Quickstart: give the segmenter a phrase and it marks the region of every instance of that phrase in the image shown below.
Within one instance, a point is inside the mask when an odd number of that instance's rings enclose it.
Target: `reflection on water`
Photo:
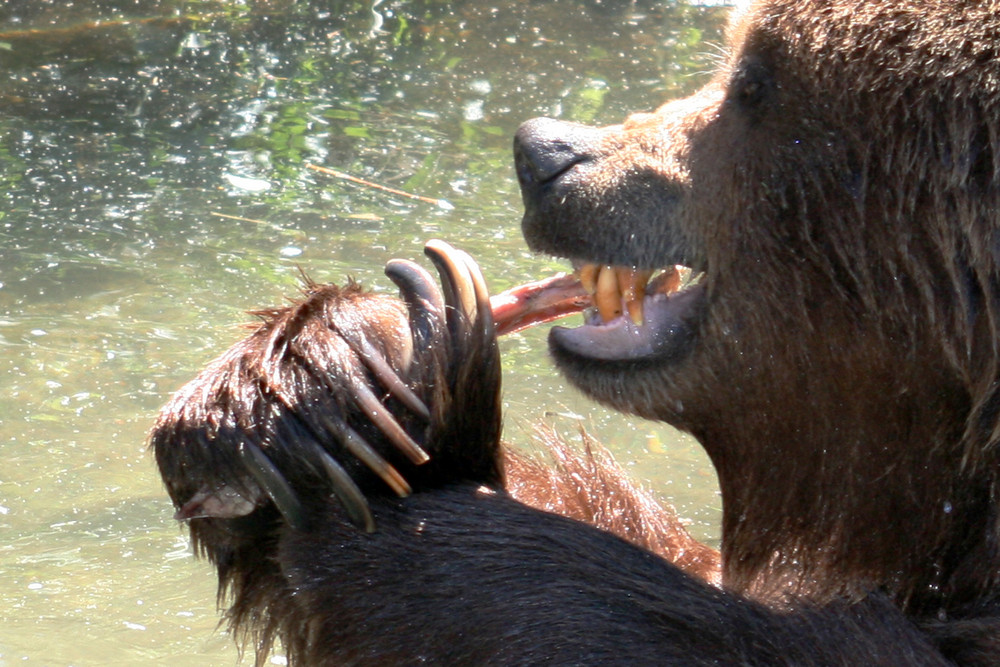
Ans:
[[[710,66],[725,10],[712,6],[663,5],[649,1],[471,2],[218,2],[14,0],[0,8],[0,440],[4,462],[0,478],[0,568],[6,584],[0,588],[0,666],[24,660],[44,665],[235,664],[238,659],[229,639],[215,630],[214,588],[208,565],[192,560],[143,444],[158,405],[208,360],[242,335],[245,310],[277,303],[296,289],[298,266],[318,280],[342,280],[346,274],[388,290],[380,268],[389,256],[420,257],[424,239],[441,235],[478,257],[495,290],[563,268],[556,262],[528,254],[519,235],[519,200],[510,165],[510,138],[520,121],[539,114],[604,124],[699,85]],[[712,538],[718,517],[713,474],[696,444],[669,431],[602,411],[562,386],[544,358],[544,330],[509,337],[504,343],[508,438],[527,444],[532,420],[551,419],[571,435],[581,417],[630,467],[695,521],[696,534]],[[437,206],[315,171],[307,165],[320,165],[451,205]]]

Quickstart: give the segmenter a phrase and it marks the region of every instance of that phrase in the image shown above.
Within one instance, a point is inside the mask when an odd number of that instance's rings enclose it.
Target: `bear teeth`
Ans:
[[[621,316],[625,311],[633,323],[640,326],[643,321],[643,302],[646,294],[671,294],[681,287],[683,267],[675,266],[668,268],[651,280],[654,271],[608,265],[584,264],[577,269],[576,274],[584,288],[592,297],[593,302],[602,320],[607,323]]]

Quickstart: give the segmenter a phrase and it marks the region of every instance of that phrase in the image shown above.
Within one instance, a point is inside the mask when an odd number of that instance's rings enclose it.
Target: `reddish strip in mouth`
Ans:
[[[596,306],[600,319],[607,323],[625,314],[637,325],[642,325],[644,297],[648,294],[672,294],[681,287],[681,267],[670,267],[650,281],[653,272],[620,267],[593,265],[581,265],[574,275],[559,274],[550,278],[515,287],[490,298],[498,335],[511,333],[580,312],[592,306]]]
[[[498,335],[504,335],[561,318],[583,310],[591,305],[591,298],[576,276],[564,274],[559,274],[549,278],[519,286],[493,296],[490,301]]]

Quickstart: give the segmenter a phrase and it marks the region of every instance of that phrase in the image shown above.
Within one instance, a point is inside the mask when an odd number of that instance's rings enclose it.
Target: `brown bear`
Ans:
[[[695,95],[602,129],[542,118],[524,123],[515,137],[515,160],[525,208],[522,230],[531,249],[571,260],[597,305],[583,326],[552,329],[548,345],[558,367],[572,383],[605,404],[690,431],[703,444],[717,471],[723,500],[722,564],[725,589],[776,606],[793,597],[821,604],[882,591],[902,610],[929,630],[949,657],[964,663],[1000,664],[1000,93],[1000,5],[968,0],[760,0],[752,3],[729,27],[727,56],[713,79]]]
[[[395,261],[387,268],[407,303],[348,287],[307,285],[305,298],[292,306],[262,313],[264,324],[214,362],[163,409],[150,441],[179,518],[187,521],[198,549],[215,563],[230,625],[239,637],[252,640],[257,664],[264,664],[275,637],[281,638],[292,665],[587,665],[591,664],[762,665],[946,665],[923,634],[880,593],[855,602],[840,599],[824,606],[794,604],[794,611],[777,611],[730,594],[682,572],[670,562],[593,526],[528,507],[505,493],[499,443],[499,359],[484,282],[466,256],[438,243],[429,248],[442,272],[443,295],[417,265]],[[594,458],[587,469],[605,495],[619,493],[618,471],[607,477],[602,458]],[[584,514],[592,513],[556,475],[554,495]],[[534,476],[533,494],[551,485],[551,477],[515,465],[515,474]],[[649,517],[656,511],[632,505],[625,494],[624,509]]]

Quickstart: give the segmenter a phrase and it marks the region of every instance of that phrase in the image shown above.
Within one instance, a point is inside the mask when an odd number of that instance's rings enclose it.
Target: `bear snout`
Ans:
[[[598,128],[543,117],[530,120],[521,125],[514,137],[514,156],[518,180],[525,195],[537,194],[542,187],[554,180],[577,164],[589,161],[595,157],[603,132]]]
[[[676,264],[701,267],[697,254],[682,239],[677,225],[687,183],[685,170],[677,165],[672,151],[665,155],[659,144],[649,141],[648,133],[662,139],[658,124],[630,133],[621,125],[595,127],[548,118],[535,118],[522,124],[513,138],[514,159],[524,207],[522,231],[531,250],[583,262],[646,269],[658,269]]]

